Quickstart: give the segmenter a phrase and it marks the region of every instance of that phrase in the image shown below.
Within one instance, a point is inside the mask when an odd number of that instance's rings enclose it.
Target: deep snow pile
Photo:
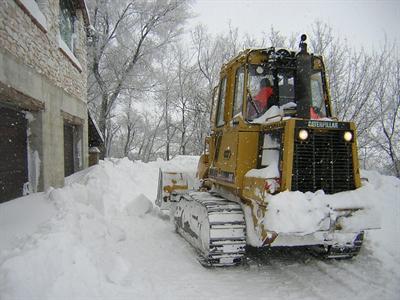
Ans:
[[[192,176],[197,164],[198,157],[186,157],[182,160],[179,157],[167,164],[162,161],[153,162],[148,164],[137,162],[133,163],[127,159],[105,161],[96,166],[75,174],[66,179],[67,185],[59,189],[51,189],[46,192],[20,198],[0,205],[0,299],[18,298],[27,299],[35,298],[42,299],[52,299],[67,295],[72,299],[80,295],[95,297],[113,294],[113,285],[120,282],[130,269],[129,263],[116,253],[115,246],[126,239],[126,230],[136,230],[132,228],[124,228],[118,225],[121,219],[140,219],[146,214],[153,213],[153,200],[155,199],[159,168],[166,168],[173,165],[180,171],[188,171]],[[145,220],[150,231],[153,220]]]
[[[338,193],[331,195],[326,194],[321,190],[314,193],[310,192],[304,193],[298,192],[283,192],[267,198],[268,202],[268,210],[264,219],[264,223],[266,227],[279,233],[296,233],[299,235],[303,235],[321,230],[329,230],[330,218],[336,219],[336,215],[342,210],[347,209],[360,209],[353,213],[351,218],[342,220],[341,227],[351,232],[356,232],[365,229],[371,229],[380,228],[380,189],[369,182],[364,182],[363,186],[358,190]]]
[[[65,188],[55,189],[14,200],[0,205],[0,299],[70,299],[85,298],[108,299],[134,299],[219,298],[230,298],[231,294],[225,292],[228,288],[237,297],[261,295],[261,290],[271,290],[272,286],[254,274],[241,269],[219,270],[212,271],[204,269],[197,263],[192,249],[175,234],[173,228],[153,206],[157,191],[158,169],[185,171],[194,176],[198,157],[178,157],[169,162],[158,161],[146,164],[127,160],[110,160],[68,177]],[[400,256],[399,252],[400,210],[400,180],[372,172],[366,172],[371,190],[381,201],[384,213],[382,229],[368,234],[367,248],[377,258],[384,262],[392,272],[382,279],[385,281],[399,278]],[[304,298],[302,292],[288,292],[279,288],[274,290],[274,294],[289,299]],[[305,289],[299,285],[299,290]]]

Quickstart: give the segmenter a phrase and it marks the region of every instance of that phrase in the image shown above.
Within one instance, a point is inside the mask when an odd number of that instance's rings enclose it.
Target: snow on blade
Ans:
[[[341,225],[346,229],[354,232],[365,229],[373,229],[380,228],[380,211],[379,202],[381,195],[368,181],[364,186],[357,190],[338,193],[333,195],[327,195],[321,190],[314,193],[310,192],[305,193],[299,192],[283,192],[273,196],[267,196],[267,212],[264,218],[264,223],[265,227],[278,233],[296,233],[299,235],[304,235],[322,230],[329,230],[329,220],[339,214],[340,210],[353,209],[353,217],[348,219],[343,218]]]

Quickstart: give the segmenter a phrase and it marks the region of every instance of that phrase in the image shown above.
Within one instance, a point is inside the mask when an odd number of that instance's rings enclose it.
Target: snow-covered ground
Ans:
[[[51,190],[0,204],[0,299],[222,299],[241,299],[248,297],[267,299],[277,297],[281,299],[400,299],[400,180],[380,175],[374,172],[364,172],[363,176],[369,178],[368,186],[379,199],[382,209],[382,228],[367,233],[365,245],[358,257],[343,261],[324,261],[297,249],[277,250],[249,255],[249,264],[233,268],[217,269],[205,269],[197,262],[194,250],[176,234],[168,219],[152,206],[157,192],[158,168],[184,170],[194,175],[198,157],[178,157],[169,162],[158,161],[150,163],[132,162],[126,159],[106,161],[69,177],[64,188]]]

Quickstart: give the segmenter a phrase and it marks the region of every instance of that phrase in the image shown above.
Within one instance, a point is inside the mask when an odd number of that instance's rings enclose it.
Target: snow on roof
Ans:
[[[104,138],[101,131],[100,130],[95,120],[92,116],[92,115],[88,109],[89,122],[90,120],[95,129],[97,134],[98,134],[99,138],[101,139],[102,143],[104,143]]]

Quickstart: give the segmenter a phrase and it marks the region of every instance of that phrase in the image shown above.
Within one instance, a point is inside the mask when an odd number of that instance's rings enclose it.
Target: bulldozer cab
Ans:
[[[269,49],[246,50],[222,69],[220,82],[217,88],[213,102],[211,121],[217,131],[222,125],[229,125],[231,120],[241,117],[248,124],[255,122],[260,123],[259,118],[272,108],[281,110],[282,117],[296,117],[304,119],[319,119],[332,117],[331,107],[324,67],[322,58],[308,53],[306,49],[297,53],[282,49],[267,48]],[[266,117],[262,122],[269,122]]]

